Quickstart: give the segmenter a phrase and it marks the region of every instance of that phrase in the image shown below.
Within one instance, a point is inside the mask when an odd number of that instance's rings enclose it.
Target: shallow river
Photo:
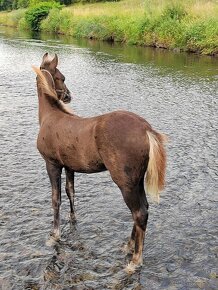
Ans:
[[[144,289],[151,290],[166,289],[173,290],[218,289],[218,202],[217,171],[218,167],[217,150],[217,121],[218,59],[145,48],[140,48],[85,41],[77,41],[68,38],[47,36],[33,37],[15,32],[4,28],[0,28],[0,167],[0,289],[6,290],[35,289]],[[122,251],[122,247],[128,239],[132,226],[132,218],[116,185],[112,182],[108,172],[93,174],[76,174],[76,196],[75,200],[77,223],[71,227],[68,220],[69,206],[63,187],[61,217],[62,237],[60,243],[52,246],[47,243],[52,226],[53,214],[51,206],[51,191],[43,160],[35,148],[38,129],[38,106],[34,73],[30,65],[40,65],[44,52],[57,53],[60,60],[60,69],[66,77],[66,83],[73,95],[72,108],[79,116],[92,116],[119,109],[130,110],[146,118],[153,127],[169,136],[168,152],[167,184],[158,206],[150,202],[150,213],[143,254],[144,263],[141,269],[131,276],[123,272],[128,259]]]

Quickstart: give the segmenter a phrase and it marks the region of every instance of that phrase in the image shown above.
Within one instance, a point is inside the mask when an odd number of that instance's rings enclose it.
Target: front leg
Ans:
[[[74,206],[74,198],[75,194],[74,185],[74,171],[68,170],[70,169],[65,168],[66,176],[66,192],[69,199],[70,205],[70,216],[71,220],[73,220],[75,219]]]
[[[61,195],[61,177],[62,167],[61,167],[58,165],[53,164],[47,161],[46,163],[46,167],[50,180],[52,188],[52,205],[54,213],[54,225],[53,234],[54,238],[59,239],[60,237],[60,215]]]

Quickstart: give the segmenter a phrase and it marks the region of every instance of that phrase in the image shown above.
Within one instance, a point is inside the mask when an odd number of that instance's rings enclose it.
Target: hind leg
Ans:
[[[116,152],[116,154],[110,154],[110,158],[104,161],[105,166],[109,171],[113,180],[121,190],[124,200],[131,212],[133,218],[134,224],[130,240],[128,244],[129,248],[133,247],[134,251],[131,263],[135,266],[142,264],[142,255],[144,240],[145,232],[147,224],[148,216],[148,205],[144,189],[144,176],[147,169],[148,160],[148,152],[144,152],[143,156],[141,152],[137,147],[138,152],[135,151],[130,154],[121,154],[120,152]]]
[[[134,211],[133,216],[134,221],[135,225],[135,247],[132,259],[133,264],[136,265],[142,265],[143,261],[142,255],[143,251],[144,241],[145,234],[147,223],[148,217],[148,213],[146,209],[142,207],[142,208],[136,211]]]
[[[145,233],[147,225],[148,215],[148,211],[147,209],[141,201],[140,209],[134,209],[132,210],[132,214],[134,222],[134,226],[133,229],[134,235],[133,239],[134,243],[134,251],[132,259],[132,262],[136,265],[141,265],[143,262],[142,254],[143,252],[144,241]]]
[[[144,241],[145,231],[146,231],[148,216],[148,205],[144,190],[143,182],[140,182],[140,184],[131,189],[127,188],[125,188],[121,189],[124,199],[127,205],[131,211],[134,222],[133,230],[132,231],[131,238],[128,244],[130,248],[131,247],[134,247],[134,250],[132,259],[131,263],[133,267],[133,271],[134,271],[134,267],[141,265],[143,260],[142,257]]]
[[[144,241],[145,232],[147,227],[148,215],[148,209],[149,207],[144,189],[144,178],[139,185],[139,190],[140,208],[138,209],[133,209],[132,213],[134,222],[134,224],[130,241],[134,241],[134,252],[132,260],[134,264],[142,264],[143,260],[142,261],[142,256]]]
[[[70,204],[70,216],[71,220],[73,220],[75,219],[74,206],[74,198],[75,194],[74,185],[74,171],[71,171],[66,168],[65,167],[66,177],[66,193],[68,197]]]

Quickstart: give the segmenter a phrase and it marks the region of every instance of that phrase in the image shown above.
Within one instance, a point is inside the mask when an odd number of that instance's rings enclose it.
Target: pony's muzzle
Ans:
[[[66,91],[68,92],[65,92],[62,98],[62,101],[65,103],[70,103],[72,98],[70,91]]]

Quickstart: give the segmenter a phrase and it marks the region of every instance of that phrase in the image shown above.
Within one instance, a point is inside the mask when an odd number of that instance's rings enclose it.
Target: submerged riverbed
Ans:
[[[62,37],[21,35],[14,31],[0,27],[0,133],[1,165],[0,187],[0,288],[5,290],[12,289],[146,289],[150,290],[167,289],[171,290],[218,289],[218,247],[217,142],[217,123],[218,59],[170,52],[159,50],[106,44],[101,42],[77,41]],[[44,52],[57,53],[60,60],[60,69],[66,77],[66,83],[73,95],[71,106],[77,115],[92,116],[120,109],[132,111],[144,117],[153,127],[169,136],[167,175],[167,183],[159,205],[150,203],[150,214],[144,248],[144,266],[131,277],[123,271],[128,259],[121,250],[129,236],[132,226],[132,219],[119,190],[112,181],[108,172],[89,175],[76,173],[75,182],[76,196],[75,201],[77,224],[70,226],[68,219],[69,205],[64,190],[64,175],[63,182],[61,220],[62,237],[60,243],[50,247],[48,242],[53,218],[51,203],[51,190],[44,163],[36,148],[36,141],[38,129],[38,108],[35,79],[31,65],[40,65]]]

